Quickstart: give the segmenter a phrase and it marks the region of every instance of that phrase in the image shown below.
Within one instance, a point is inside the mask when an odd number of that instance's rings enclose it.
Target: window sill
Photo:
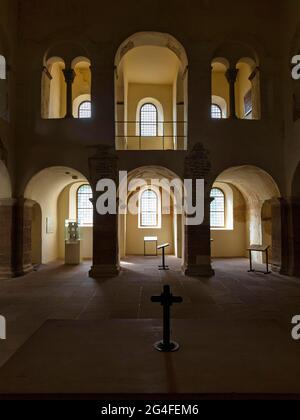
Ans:
[[[226,228],[211,228],[211,231],[232,231],[235,229],[233,228],[228,228],[224,227]]]
[[[154,230],[158,230],[162,228],[161,226],[151,227],[153,226],[149,227],[139,226],[139,229],[143,230],[147,230],[151,229]]]

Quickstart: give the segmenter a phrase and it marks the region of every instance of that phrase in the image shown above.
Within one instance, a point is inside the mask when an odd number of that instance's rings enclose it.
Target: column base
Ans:
[[[27,264],[29,265],[24,265],[24,266],[13,271],[13,277],[21,277],[26,275],[32,272],[33,272],[34,268],[32,264]]]
[[[14,274],[8,266],[7,270],[6,268],[0,268],[0,280],[5,280],[10,279],[14,277]]]
[[[91,270],[89,272],[89,277],[96,279],[101,278],[109,278],[116,277],[119,275],[120,269],[121,268],[116,265],[95,265],[97,266],[92,266]]]
[[[0,268],[0,280],[5,280],[20,277],[24,276],[32,272],[34,268],[32,265],[27,265],[23,267],[15,270],[9,267],[5,268]]]
[[[215,271],[212,268],[210,264],[200,265],[195,265],[189,265],[183,268],[184,275],[191,277],[211,277],[215,275]]]

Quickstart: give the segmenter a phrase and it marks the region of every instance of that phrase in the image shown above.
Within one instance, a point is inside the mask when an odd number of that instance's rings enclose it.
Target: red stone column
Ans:
[[[99,215],[96,208],[97,199],[104,193],[96,191],[97,183],[102,179],[110,179],[115,181],[116,186],[118,186],[118,159],[114,152],[105,147],[99,147],[96,155],[89,159],[90,173],[90,178],[94,196],[93,198],[94,210],[93,243],[93,265],[89,274],[91,278],[105,278],[117,276],[119,272],[118,221],[118,214],[113,214]]]
[[[289,207],[288,203],[285,199],[281,198],[275,198],[271,201],[272,215],[272,270],[280,273],[281,274],[288,274],[289,270],[289,259],[290,249],[288,235],[288,221]]]
[[[33,208],[34,202],[20,197],[15,203],[13,209],[13,225],[12,248],[12,268],[14,277],[22,276],[32,271],[33,267],[31,261],[31,251],[32,247],[31,242],[32,241],[31,234],[32,224]]]
[[[237,119],[236,112],[236,106],[235,89],[235,85],[237,78],[238,73],[238,69],[234,68],[229,68],[226,73],[226,77],[228,81],[229,85],[230,101],[230,118],[235,119]]]
[[[5,279],[13,277],[12,264],[12,238],[13,216],[13,208],[16,200],[10,199],[1,199],[0,202],[0,279]]]
[[[72,118],[73,116],[73,101],[72,88],[74,80],[76,75],[74,70],[72,69],[64,69],[63,72],[65,79],[67,92],[66,93],[66,114],[65,118]]]
[[[288,274],[295,276],[300,276],[300,199],[295,197],[294,197],[287,200],[288,208],[288,216],[287,214],[288,228],[287,230],[288,234]]]
[[[206,187],[204,204],[205,208],[205,215],[203,224],[192,226],[185,226],[185,252],[184,273],[189,276],[194,276],[209,277],[215,274],[211,265],[211,244],[210,221],[210,191],[208,191],[208,186],[207,181],[211,166],[208,156],[208,152],[204,148],[202,144],[198,143],[194,147],[192,151],[186,159],[185,166],[185,179],[192,179],[194,184],[193,189],[194,200],[196,195],[195,187],[196,179],[205,179],[205,189]]]

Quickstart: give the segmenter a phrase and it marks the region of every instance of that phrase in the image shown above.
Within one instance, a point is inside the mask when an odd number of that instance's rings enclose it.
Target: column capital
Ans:
[[[237,77],[239,70],[237,68],[233,67],[229,68],[228,68],[225,74],[226,77],[229,83],[232,84],[236,82]]]
[[[65,82],[68,84],[72,84],[74,81],[76,74],[74,70],[75,69],[69,68],[62,70],[65,78]]]

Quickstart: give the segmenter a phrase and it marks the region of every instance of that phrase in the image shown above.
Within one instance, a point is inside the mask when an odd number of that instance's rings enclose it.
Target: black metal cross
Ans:
[[[170,307],[175,303],[183,303],[183,298],[181,297],[173,296],[170,289],[169,285],[164,286],[164,292],[159,296],[152,296],[151,301],[155,303],[160,303],[163,307],[163,340],[155,344],[155,348],[159,351],[164,352],[172,352],[177,351],[180,347],[178,343],[171,341],[170,315]]]

